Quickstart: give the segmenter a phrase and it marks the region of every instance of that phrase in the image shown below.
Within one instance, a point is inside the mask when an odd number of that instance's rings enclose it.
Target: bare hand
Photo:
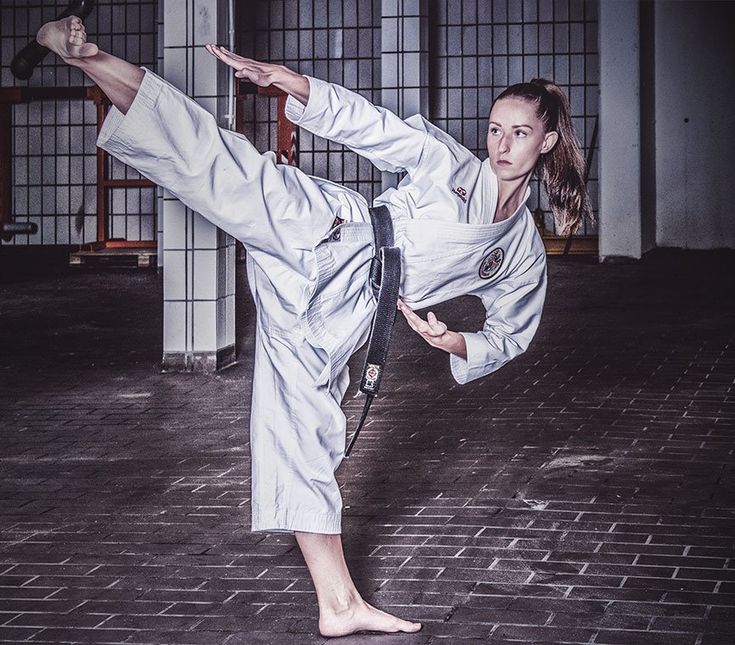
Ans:
[[[272,84],[274,79],[274,72],[283,69],[283,66],[258,61],[240,56],[229,51],[225,48],[214,44],[206,44],[206,48],[208,52],[235,70],[235,77],[245,79],[261,87],[266,87]]]
[[[214,44],[207,44],[206,48],[208,52],[235,70],[235,77],[245,79],[261,87],[273,85],[295,98],[304,105],[308,104],[310,93],[310,85],[306,77],[282,65],[261,62],[240,56],[229,51],[225,48]]]
[[[464,337],[459,333],[448,330],[447,325],[437,319],[433,312],[428,312],[426,321],[419,316],[400,299],[397,303],[397,307],[403,314],[409,326],[415,331],[430,345],[466,359],[466,345]]]

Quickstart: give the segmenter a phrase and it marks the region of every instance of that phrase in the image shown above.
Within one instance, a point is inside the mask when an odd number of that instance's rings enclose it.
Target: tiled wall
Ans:
[[[431,120],[481,157],[486,157],[487,118],[492,99],[509,85],[541,76],[554,81],[569,95],[575,129],[586,148],[591,142],[595,119],[598,113],[599,75],[597,24],[598,0],[433,0],[430,4],[432,31],[431,37],[430,104]],[[533,210],[540,204],[546,213],[546,228],[554,230],[544,191],[539,191],[538,181],[533,181],[529,207]],[[595,211],[598,203],[598,166],[596,155],[592,162],[588,187]],[[587,226],[586,233],[597,233]]]
[[[555,79],[570,95],[577,132],[586,145],[590,142],[598,109],[597,0],[321,0],[240,0],[236,2],[238,50],[246,56],[283,63],[296,70],[345,85],[377,103],[390,104],[381,87],[396,85],[381,67],[381,55],[390,50],[390,42],[381,42],[381,22],[393,15],[411,13],[412,7],[428,16],[429,86],[428,117],[484,159],[485,122],[491,101],[506,85],[539,75]],[[29,219],[39,224],[39,234],[15,237],[15,244],[73,244],[96,239],[95,111],[91,103],[56,101],[14,107],[14,210],[17,221]],[[103,49],[156,69],[156,0],[99,1],[86,25]],[[382,191],[381,174],[365,160],[337,145],[301,132],[299,165],[308,173],[324,176],[357,190],[370,200]],[[14,53],[28,41],[41,21],[53,18],[61,3],[37,0],[2,0],[0,56],[3,87],[25,83],[12,78],[8,67]],[[150,188],[111,191],[110,235],[130,239],[154,239],[155,194]],[[275,100],[246,100],[247,133],[260,150],[275,149]],[[49,57],[32,78],[29,84],[47,86],[83,84],[82,74]],[[553,225],[543,193],[534,182],[530,208],[540,205],[547,211],[547,228]],[[599,190],[596,158],[591,170],[589,187],[595,209]],[[113,161],[112,177],[134,176],[134,172]]]
[[[96,109],[90,101],[38,101],[13,107],[13,210],[16,221],[35,221],[40,229],[36,235],[16,235],[12,244],[77,244],[97,238],[96,205]],[[10,63],[15,53],[28,43],[42,23],[55,17],[68,3],[46,0],[2,0],[0,8],[0,82],[2,86],[64,87],[90,84],[77,69],[68,67],[51,53],[28,81],[18,81],[10,73]],[[98,0],[95,9],[85,22],[89,33],[102,48],[126,59],[156,69],[157,0]],[[109,236],[131,240],[155,239],[155,189],[112,189],[109,201]],[[113,161],[109,175],[114,178],[137,177],[135,172]]]
[[[429,38],[431,32],[429,23],[431,2],[427,0],[384,0],[382,4],[381,36],[382,48],[381,66],[382,78],[381,104],[405,117],[418,113],[429,115],[429,61],[432,55],[432,44]]]
[[[296,70],[342,84],[407,116],[405,91],[394,98],[391,93],[406,85],[393,72],[409,71],[411,60],[400,43],[411,42],[419,65],[419,52],[428,51],[428,104],[425,111],[428,118],[483,158],[487,156],[485,145],[487,115],[493,98],[510,84],[540,76],[555,80],[569,94],[577,133],[586,147],[590,143],[598,108],[599,72],[597,33],[597,0],[377,0],[363,2],[298,0],[244,0],[238,4],[239,50],[249,57],[283,63]],[[381,191],[380,173],[343,148],[301,132],[300,166],[308,173],[324,176],[360,191],[370,200]],[[260,150],[275,146],[275,106],[273,101],[258,99],[249,117],[253,122],[252,134]],[[553,230],[553,223],[544,194],[534,181],[529,205],[532,210],[540,205],[546,212],[546,228]],[[595,210],[598,199],[597,157],[593,158],[589,186]],[[428,39],[404,31],[414,25],[419,30],[427,20]],[[391,52],[401,59],[400,64],[390,64]],[[410,79],[424,78],[421,70]],[[588,226],[584,232],[593,235],[596,231]],[[405,17],[422,16],[413,22]],[[418,98],[410,103],[425,104]]]
[[[381,0],[323,0],[242,0],[237,3],[238,49],[243,55],[266,61],[281,63],[299,72],[335,82],[357,91],[373,102],[381,103]],[[330,178],[369,197],[381,193],[381,173],[367,161],[348,151],[344,147],[313,136],[305,131],[300,131],[299,165],[306,173]],[[246,121],[252,124],[248,134],[259,150],[276,149],[276,101],[267,99],[247,99],[246,104]]]

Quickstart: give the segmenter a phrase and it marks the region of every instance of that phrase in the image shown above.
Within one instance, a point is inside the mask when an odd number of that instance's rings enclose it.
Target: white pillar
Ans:
[[[163,235],[163,189],[157,185],[156,190],[156,210],[157,214],[156,229],[157,253],[157,268],[162,271],[164,254]],[[163,25],[164,13],[164,2],[161,0],[156,7],[157,12],[156,19],[156,70],[159,74],[163,74],[164,60],[164,29]]]
[[[642,253],[641,172],[640,57],[639,0],[619,0],[612,2],[602,0],[599,5],[600,91],[600,171],[599,248],[600,259],[615,257],[640,258]]]
[[[381,104],[403,118],[419,113],[428,115],[429,91],[428,0],[382,0],[381,27]],[[383,189],[397,185],[394,173],[383,173]]]
[[[234,314],[235,308],[235,245],[233,239],[164,191],[162,215],[163,229],[164,321],[163,366],[165,370],[210,372],[232,363],[235,356]],[[227,2],[223,0],[164,0],[164,41],[163,74],[167,80],[193,98],[218,118],[218,122],[223,126],[226,107],[227,70],[202,48],[206,42],[227,42]]]

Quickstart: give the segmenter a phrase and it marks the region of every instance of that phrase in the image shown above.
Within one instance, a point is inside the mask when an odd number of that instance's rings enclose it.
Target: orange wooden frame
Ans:
[[[266,87],[260,87],[244,82],[239,82],[236,87],[236,111],[235,128],[238,133],[245,133],[245,121],[243,103],[246,96],[253,95],[272,97],[277,98],[277,154],[278,162],[296,166],[298,162],[298,128],[285,116],[285,108],[288,95],[283,91],[272,86]]]

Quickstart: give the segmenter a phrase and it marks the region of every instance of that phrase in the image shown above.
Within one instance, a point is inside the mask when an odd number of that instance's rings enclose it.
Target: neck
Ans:
[[[530,182],[531,172],[525,176],[511,181],[498,180],[498,201],[496,209],[494,221],[497,222],[506,219],[515,213],[523,200],[528,186]]]

